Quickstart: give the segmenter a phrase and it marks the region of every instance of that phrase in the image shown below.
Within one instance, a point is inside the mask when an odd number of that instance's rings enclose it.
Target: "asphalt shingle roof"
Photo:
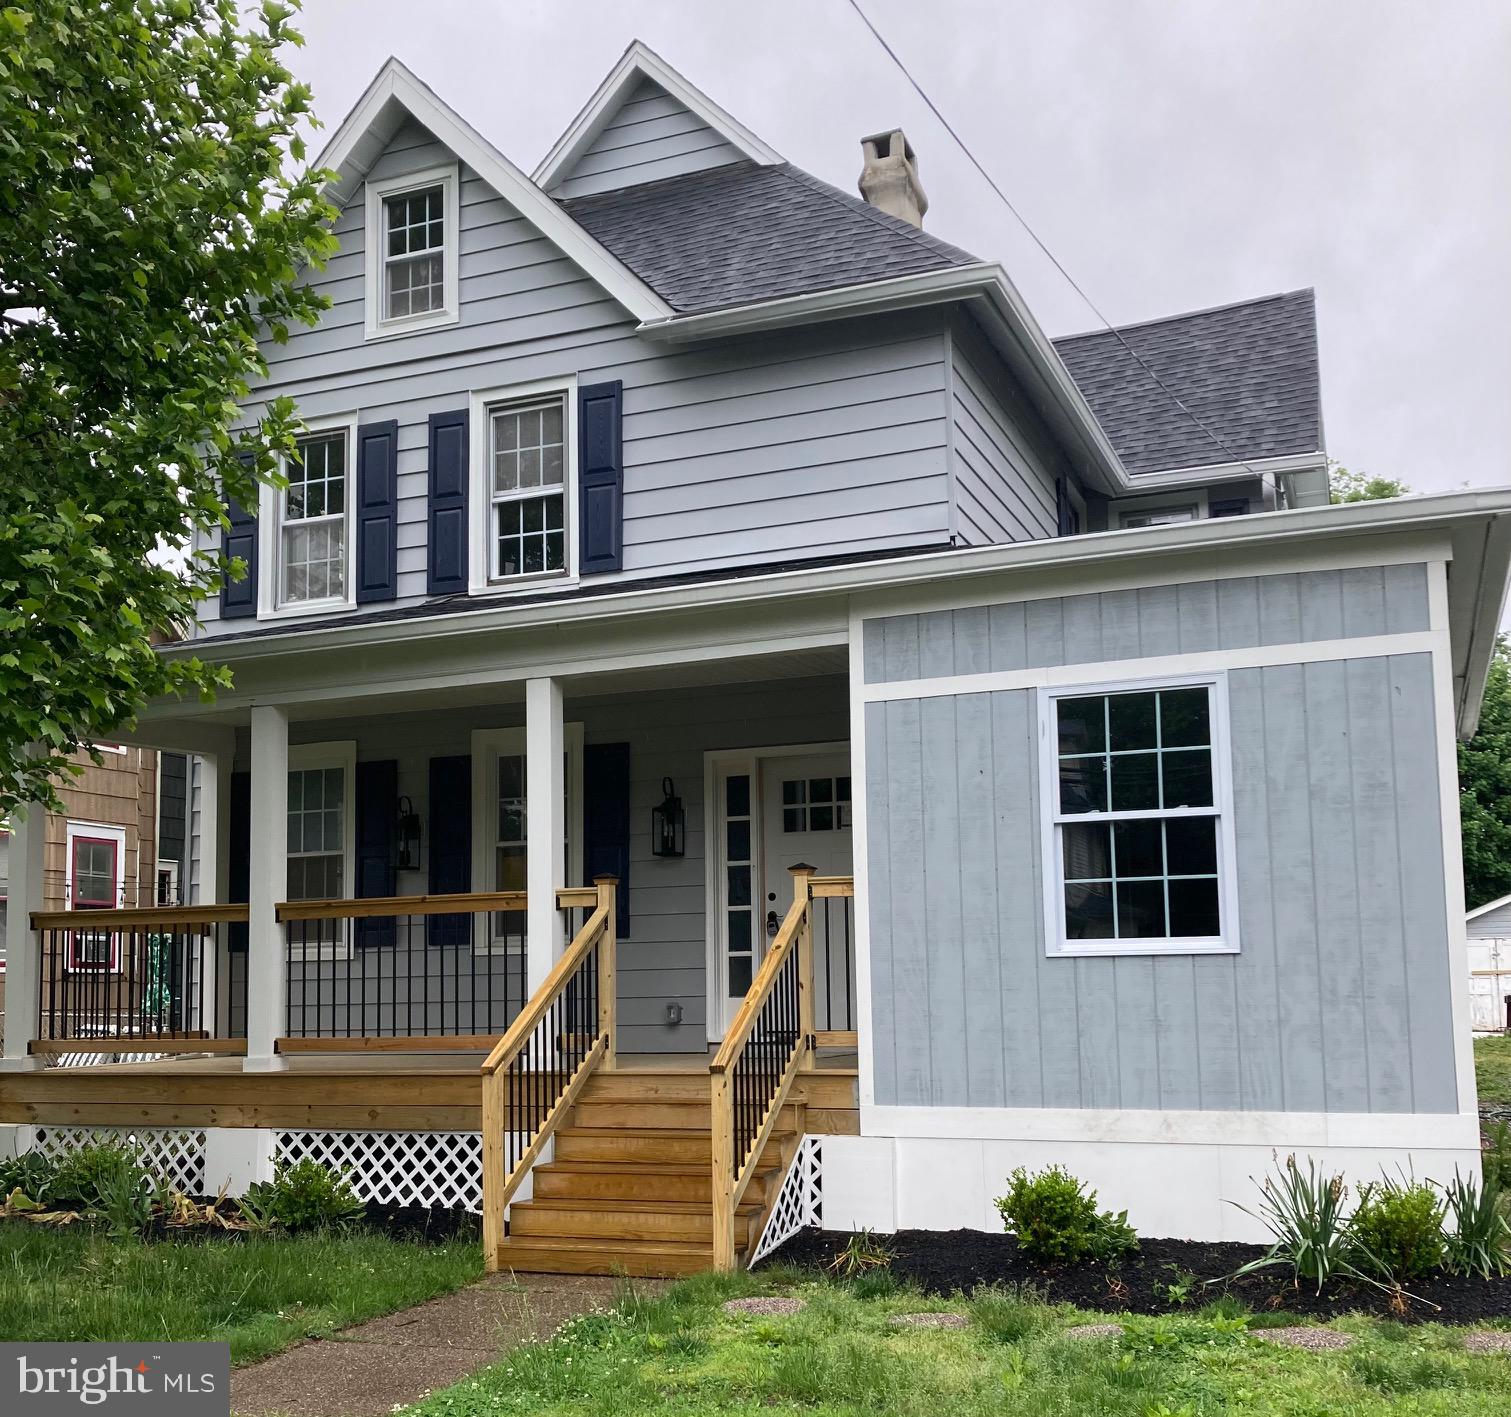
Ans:
[[[1129,473],[1139,473],[1319,451],[1323,448],[1314,294],[1306,289],[1119,328],[1122,338],[1221,443],[1183,412],[1110,331],[1094,332],[1053,341]]]
[[[686,175],[560,202],[572,217],[680,314],[719,309],[973,263],[976,258],[787,164],[767,165],[741,162]]]

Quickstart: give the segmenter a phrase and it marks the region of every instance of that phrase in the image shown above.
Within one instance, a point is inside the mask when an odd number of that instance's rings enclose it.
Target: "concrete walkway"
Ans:
[[[382,1417],[493,1362],[503,1353],[523,1343],[549,1337],[564,1321],[581,1313],[612,1308],[622,1282],[607,1278],[543,1275],[498,1275],[462,1290],[343,1331],[323,1341],[311,1341],[231,1374],[231,1411],[239,1417]],[[659,1287],[655,1281],[635,1281],[638,1287]]]

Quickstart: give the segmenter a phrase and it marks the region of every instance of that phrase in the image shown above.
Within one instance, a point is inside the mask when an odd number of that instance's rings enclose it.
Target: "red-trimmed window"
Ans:
[[[71,862],[69,908],[75,910],[114,909],[118,906],[120,843],[113,838],[78,834],[70,838]],[[118,968],[118,940],[114,933],[106,930],[75,930],[70,933],[69,968],[73,970],[98,970],[115,972]]]

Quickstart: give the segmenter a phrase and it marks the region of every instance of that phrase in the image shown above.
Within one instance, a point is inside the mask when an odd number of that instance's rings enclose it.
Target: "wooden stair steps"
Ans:
[[[711,1239],[695,1243],[664,1240],[650,1241],[610,1241],[564,1237],[532,1237],[525,1239],[507,1238],[499,1245],[497,1253],[499,1270],[561,1274],[622,1275],[641,1277],[667,1277],[697,1273],[711,1268],[713,1260]]]
[[[538,1166],[534,1173],[534,1195],[536,1199],[572,1199],[586,1201],[664,1200],[674,1202],[693,1201],[709,1207],[712,1197],[711,1167],[655,1163],[626,1164],[618,1162],[558,1161]],[[765,1201],[771,1176],[777,1168],[777,1158],[763,1159],[746,1192],[753,1201]]]
[[[519,1205],[510,1223],[510,1238],[567,1237],[608,1240],[613,1242],[673,1240],[702,1243],[711,1243],[712,1212],[709,1203],[616,1200],[611,1206],[571,1199],[553,1198],[536,1200]],[[747,1230],[761,1210],[754,1202],[740,1206],[738,1213]]]

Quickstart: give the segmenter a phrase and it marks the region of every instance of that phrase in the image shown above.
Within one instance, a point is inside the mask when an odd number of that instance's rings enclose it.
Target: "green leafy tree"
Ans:
[[[223,570],[218,552],[194,549],[193,532],[216,533],[224,517],[221,491],[247,502],[293,444],[298,419],[288,399],[269,400],[248,428],[236,403],[267,370],[257,348],[260,334],[283,341],[292,322],[314,323],[325,302],[297,279],[333,249],[322,174],[309,169],[299,131],[309,121],[310,95],[279,59],[280,46],[299,43],[289,4],[265,3],[257,17],[242,17],[234,0],[32,0],[0,9],[0,511],[0,814],[30,798],[57,805],[55,787],[74,753],[133,721],[150,697],[212,693],[228,676],[195,658],[168,664],[154,651],[153,641],[181,635],[202,599],[219,591]]]
[[[1350,503],[1398,498],[1409,494],[1412,490],[1408,485],[1398,480],[1353,471],[1336,460],[1329,463],[1330,499],[1332,503]]]
[[[1478,729],[1473,739],[1458,746],[1458,757],[1466,904],[1471,909],[1511,892],[1511,648],[1504,637],[1498,640],[1487,679]]]

